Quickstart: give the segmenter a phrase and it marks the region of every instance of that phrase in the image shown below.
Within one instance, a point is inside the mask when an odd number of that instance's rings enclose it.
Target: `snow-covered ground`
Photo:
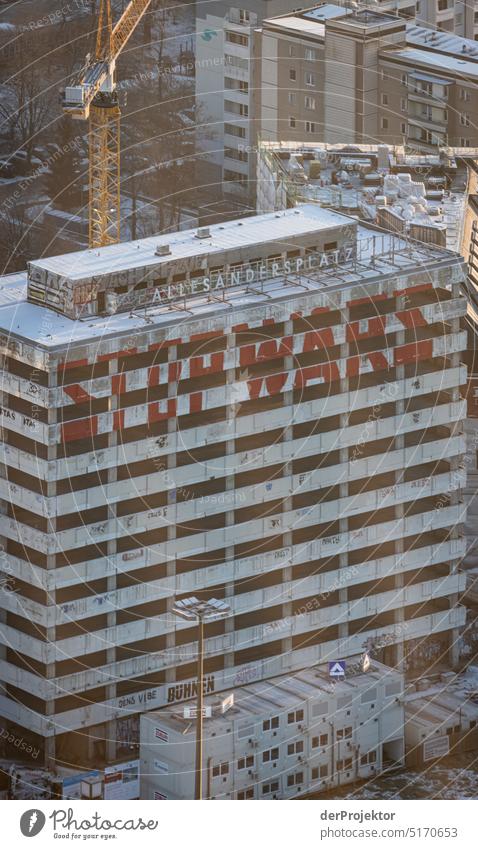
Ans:
[[[478,799],[478,752],[470,752],[448,760],[415,769],[408,769],[375,778],[358,785],[349,785],[324,794],[313,794],[308,798],[327,799],[401,799],[405,800],[432,799]]]

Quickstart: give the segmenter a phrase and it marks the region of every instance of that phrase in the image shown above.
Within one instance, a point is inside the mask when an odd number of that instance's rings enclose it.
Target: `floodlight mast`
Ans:
[[[175,601],[171,611],[177,616],[189,622],[198,621],[198,647],[197,670],[197,705],[196,728],[195,777],[195,799],[200,801],[203,797],[203,724],[204,692],[203,688],[204,676],[204,623],[219,620],[228,616],[231,610],[230,606],[224,602],[213,598],[207,601],[202,601],[194,597]]]

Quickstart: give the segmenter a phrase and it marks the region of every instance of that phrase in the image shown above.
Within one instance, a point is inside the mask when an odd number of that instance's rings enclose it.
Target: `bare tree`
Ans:
[[[1,209],[0,214],[0,274],[6,274],[24,270],[28,261],[32,260],[35,252],[35,242],[30,223],[26,217],[24,209],[18,207],[10,209]]]
[[[13,78],[9,84],[12,94],[12,103],[0,103],[0,114],[8,127],[15,144],[26,153],[26,164],[30,169],[33,154],[41,132],[47,124],[52,106],[52,94],[44,89],[44,83],[36,65],[30,65],[19,71]]]

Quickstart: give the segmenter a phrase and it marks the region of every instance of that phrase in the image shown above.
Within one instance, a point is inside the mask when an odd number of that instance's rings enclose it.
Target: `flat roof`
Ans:
[[[325,22],[340,19],[347,17],[347,23],[354,26],[362,26],[399,25],[404,26],[403,20],[393,15],[373,10],[363,9],[358,11],[333,4],[324,4],[314,8],[271,17],[264,20],[263,25],[285,28],[306,34],[312,34],[320,38],[325,36]]]
[[[345,7],[330,3],[326,3],[316,7],[302,12],[301,14],[303,18],[309,18],[315,20],[325,20],[338,17],[342,17],[351,14],[352,10]]]
[[[396,48],[391,49],[388,46],[382,54],[382,58],[395,59],[402,59],[412,66],[422,65],[432,69],[436,69],[437,73],[443,76],[443,72],[449,71],[454,74],[464,79],[469,78],[478,79],[478,63],[455,56],[444,53],[438,53],[417,48],[412,47]]]
[[[332,697],[335,701],[348,696],[350,698],[345,710],[356,697],[382,682],[389,683],[403,680],[403,676],[396,670],[373,660],[369,671],[361,672],[343,679],[330,679],[327,668],[323,666],[306,669],[294,674],[289,674],[253,683],[234,689],[235,700],[233,708],[225,714],[215,713],[207,721],[207,732],[218,731],[227,723],[249,720],[253,722],[260,717],[269,715],[274,711],[283,712],[300,707],[306,701],[317,700],[325,702]],[[143,714],[143,718],[153,722],[165,722],[165,717],[169,727],[181,733],[191,721],[183,717],[183,707],[194,707],[197,701],[191,700],[180,704]],[[217,705],[231,690],[204,696],[204,704],[208,706]]]
[[[382,24],[387,24],[404,25],[403,19],[398,17],[395,15],[378,10],[366,8],[359,8],[358,10],[354,10],[347,23],[355,24],[376,26]]]
[[[27,271],[15,273],[0,277],[0,306],[18,302],[26,299],[27,295]]]
[[[465,58],[476,59],[478,62],[478,42],[470,39],[461,38],[453,33],[442,30],[434,30],[411,22],[407,24],[407,43],[425,46],[428,50],[444,53],[449,53],[455,57],[459,56]]]
[[[130,242],[124,242],[100,248],[79,251],[32,261],[29,265],[75,281],[103,275],[108,275],[138,268],[153,268],[185,258],[206,258],[216,253],[260,245],[270,242],[283,242],[285,246],[295,246],[294,239],[298,236],[351,224],[349,218],[314,204],[303,204],[290,209],[237,219],[209,226],[210,237],[197,238],[198,228],[162,234]],[[169,246],[171,252],[165,256],[156,255],[156,249],[161,246]]]
[[[273,28],[290,30],[295,31],[301,34],[309,34],[313,35],[317,38],[323,39],[325,36],[325,24],[319,20],[310,19],[308,20],[299,15],[288,15],[284,16],[264,19],[263,26],[268,26]]]
[[[189,321],[223,314],[226,320],[233,310],[265,306],[275,302],[295,298],[323,290],[341,289],[411,272],[418,267],[463,262],[458,255],[441,247],[413,242],[351,218],[322,209],[317,205],[310,205],[312,209],[325,213],[330,220],[357,224],[357,257],[341,264],[324,269],[287,274],[249,285],[245,284],[224,290],[224,300],[214,299],[205,294],[187,298],[187,302],[179,301],[172,307],[168,304],[158,304],[134,310],[76,320],[42,306],[26,301],[22,287],[4,290],[9,295],[15,291],[15,301],[3,300],[0,288],[0,332],[49,350],[94,341],[98,342],[108,337],[156,328],[172,328]],[[101,250],[121,249],[121,244]],[[0,286],[5,278],[0,278]]]
[[[478,667],[470,666],[462,673],[458,673],[449,680],[432,683],[426,690],[408,691],[405,696],[405,706],[406,722],[421,726],[426,729],[432,727],[454,724],[458,718],[464,717],[468,720],[473,719],[478,719],[478,703],[471,698],[473,694],[478,693]]]

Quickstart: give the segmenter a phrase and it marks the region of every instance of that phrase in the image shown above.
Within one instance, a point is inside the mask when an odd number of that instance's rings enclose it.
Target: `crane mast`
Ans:
[[[151,0],[131,0],[114,27],[112,23],[111,0],[100,0],[94,59],[89,59],[76,82],[64,90],[63,111],[74,118],[89,121],[89,245],[94,248],[118,242],[120,238],[120,119],[121,115],[116,87],[115,74],[116,61],[139,22],[149,7]]]

